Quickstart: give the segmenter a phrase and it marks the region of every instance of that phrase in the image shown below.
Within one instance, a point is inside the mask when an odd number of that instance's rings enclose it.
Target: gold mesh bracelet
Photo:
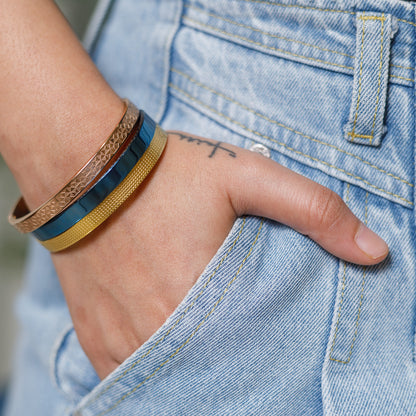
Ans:
[[[92,181],[99,175],[128,137],[139,116],[139,111],[134,105],[125,99],[125,110],[122,118],[115,129],[110,136],[97,152],[71,180],[55,195],[35,210],[29,212],[26,204],[23,198],[19,199],[8,218],[9,222],[21,232],[26,233],[32,232],[43,225],[62,212],[76,200],[85,192]]]
[[[143,155],[127,176],[111,194],[92,211],[73,226],[63,233],[49,240],[39,242],[51,252],[57,252],[65,249],[73,245],[85,237],[100,225],[114,213],[133,193],[149,174],[159,159],[167,142],[167,134],[157,125],[154,136],[149,146]]]

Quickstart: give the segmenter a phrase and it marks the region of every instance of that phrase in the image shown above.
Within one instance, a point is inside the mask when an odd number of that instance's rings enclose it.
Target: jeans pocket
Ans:
[[[230,291],[234,283],[240,276],[258,241],[263,222],[256,217],[238,218],[225,240],[185,298],[158,331],[105,379],[100,381],[78,342],[73,328],[68,328],[59,339],[55,351],[53,373],[55,381],[58,386],[78,409],[76,414],[95,415],[109,413],[113,411],[117,414],[128,414],[117,408],[123,402],[129,403],[129,398],[136,391],[150,382],[157,379],[159,374],[169,370],[169,364],[196,340],[199,332],[206,326],[210,325],[210,316],[214,314]]]

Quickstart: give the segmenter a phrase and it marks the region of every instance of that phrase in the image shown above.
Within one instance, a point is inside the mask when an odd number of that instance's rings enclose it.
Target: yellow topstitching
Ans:
[[[331,360],[336,360],[332,358],[332,354],[335,344],[338,332],[341,313],[344,296],[345,290],[346,274],[347,266],[347,262],[343,261],[343,265],[344,265],[343,269],[342,286],[341,295],[339,304],[337,320],[332,344],[329,356]],[[346,204],[348,207],[349,203],[350,184],[347,184]]]
[[[355,67],[352,67],[332,62],[327,61],[320,59],[299,54],[293,53],[284,49],[270,46],[263,43],[254,41],[248,38],[231,33],[220,29],[214,26],[208,25],[197,20],[184,16],[183,20],[206,28],[228,36],[233,37],[252,44],[287,55],[296,57],[325,64],[332,66],[343,68],[353,71]],[[414,82],[414,79],[404,77],[395,75],[390,75],[391,78],[395,78],[411,82]]]
[[[268,5],[289,8],[295,8],[311,10],[325,12],[341,13],[345,14],[354,15],[357,13],[350,11],[345,10],[327,9],[329,8],[324,9],[310,6],[304,6],[287,4],[279,3],[263,0],[240,0],[238,1],[243,1],[249,3],[255,3]],[[399,21],[416,27],[416,23],[404,19],[398,18],[396,19]]]
[[[327,48],[322,47],[302,41],[281,36],[268,32],[259,29],[252,26],[237,22],[231,19],[220,16],[193,5],[185,4],[184,7],[187,8],[198,11],[198,12],[209,16],[229,23],[235,25],[239,27],[245,28],[272,38],[280,39],[286,41],[296,43],[326,52],[328,52],[353,59],[355,59],[356,56],[345,53]],[[416,68],[400,65],[390,64],[391,67],[414,71]],[[414,81],[413,79],[405,78],[393,75],[390,76],[409,81]]]

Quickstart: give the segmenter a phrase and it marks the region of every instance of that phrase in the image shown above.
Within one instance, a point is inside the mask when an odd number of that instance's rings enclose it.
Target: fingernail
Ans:
[[[387,244],[376,234],[368,228],[363,224],[361,223],[357,232],[355,236],[355,241],[358,247],[369,256],[374,259],[379,258],[387,254],[388,250]]]

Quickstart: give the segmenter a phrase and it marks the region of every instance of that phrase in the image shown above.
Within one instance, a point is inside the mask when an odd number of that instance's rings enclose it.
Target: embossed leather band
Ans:
[[[65,249],[73,245],[85,237],[98,227],[116,211],[134,192],[145,179],[159,160],[167,141],[167,134],[157,125],[152,141],[146,151],[123,181],[114,190],[110,195],[93,210],[65,232],[54,238],[44,241],[39,241],[42,245],[52,252],[57,252]]]
[[[138,118],[139,114],[139,110],[131,103],[125,99],[126,110],[120,122],[110,136],[97,152],[71,180],[53,197],[36,209],[30,212],[23,198],[20,198],[11,212],[8,218],[9,222],[21,232],[25,233],[32,232],[40,227],[62,212],[88,190],[95,179],[111,161],[113,157],[118,151],[128,137]]]

